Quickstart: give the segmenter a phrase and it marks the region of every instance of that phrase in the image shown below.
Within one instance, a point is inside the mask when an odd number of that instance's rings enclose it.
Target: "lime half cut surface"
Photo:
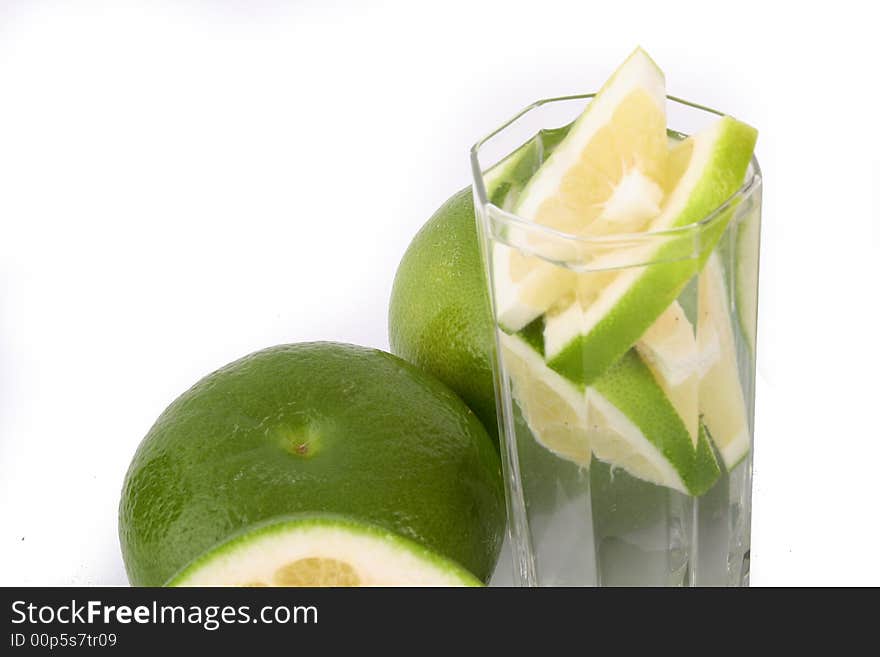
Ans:
[[[481,586],[479,580],[456,564],[409,540],[383,530],[338,519],[310,518],[279,523],[246,533],[223,544],[196,560],[168,582],[170,586],[319,587],[422,586]]]

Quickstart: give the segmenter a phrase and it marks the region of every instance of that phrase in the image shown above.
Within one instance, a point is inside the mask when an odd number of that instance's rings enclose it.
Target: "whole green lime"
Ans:
[[[453,389],[473,410],[493,437],[498,437],[491,363],[493,330],[489,301],[477,238],[473,198],[469,188],[455,194],[435,212],[414,238],[405,253],[397,271],[390,300],[389,319],[389,340],[392,352],[434,375]]]
[[[504,510],[499,461],[491,441],[476,417],[446,386],[395,356],[373,349],[335,343],[307,343],[278,346],[251,354],[205,377],[176,400],[160,416],[139,447],[125,479],[119,518],[120,541],[130,581],[136,585],[161,585],[207,553],[230,541],[240,547],[242,536],[260,536],[260,549],[243,555],[232,570],[264,569],[266,559],[297,558],[279,570],[282,581],[361,581],[393,584],[395,569],[406,569],[404,581],[431,582],[409,576],[423,564],[447,563],[450,573],[460,565],[484,581],[492,574],[502,539]],[[264,528],[273,523],[292,529],[282,536]]]

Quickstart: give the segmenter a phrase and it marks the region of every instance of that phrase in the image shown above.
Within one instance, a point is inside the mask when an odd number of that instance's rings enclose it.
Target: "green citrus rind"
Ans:
[[[481,587],[483,583],[458,564],[437,554],[416,542],[379,527],[355,522],[342,517],[305,515],[272,521],[232,537],[197,558],[171,577],[166,586],[187,586],[201,570],[212,565],[219,559],[234,557],[240,552],[252,546],[259,548],[259,539],[288,532],[320,528],[338,529],[358,536],[376,540],[388,545],[392,550],[399,550],[423,562],[427,570],[434,570],[448,577],[448,581],[438,578],[436,584],[447,584],[451,581],[464,586]]]
[[[702,427],[695,449],[686,425],[635,349],[629,351],[602,376],[591,388],[599,394],[625,416],[638,430],[665,462],[670,465],[675,475],[664,481],[653,482],[696,495],[704,493],[720,477],[720,470]],[[635,477],[640,475],[636,472],[631,472]]]
[[[553,353],[548,353],[548,361],[551,367],[573,381],[589,385],[626,353],[645,331],[678,296],[689,280],[697,273],[722,236],[736,206],[735,199],[699,229],[699,256],[682,258],[683,254],[693,253],[694,235],[687,234],[669,239],[656,249],[651,259],[653,263],[641,269],[624,272],[620,276],[629,276],[633,279],[611,308],[585,333],[580,334]],[[730,117],[721,117],[702,138],[707,141],[705,158],[695,158],[682,178],[682,182],[691,181],[687,189],[675,189],[672,193],[687,197],[676,204],[664,228],[683,227],[703,220],[729,201],[741,185],[751,159],[757,134],[753,128]]]

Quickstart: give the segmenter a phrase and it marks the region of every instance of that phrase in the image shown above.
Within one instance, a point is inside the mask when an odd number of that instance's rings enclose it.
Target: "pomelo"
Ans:
[[[476,414],[493,437],[498,437],[491,363],[492,353],[493,325],[477,237],[472,193],[468,187],[456,193],[432,215],[410,243],[397,270],[390,299],[388,329],[391,351],[441,380],[453,389]]]
[[[213,584],[407,584],[470,584],[490,577],[500,548],[505,519],[499,460],[491,441],[475,415],[443,384],[396,357],[377,350],[335,343],[307,343],[278,346],[251,354],[205,377],[176,400],[161,415],[138,448],[125,480],[119,516],[120,541],[130,581],[135,585],[161,585],[167,582]]]

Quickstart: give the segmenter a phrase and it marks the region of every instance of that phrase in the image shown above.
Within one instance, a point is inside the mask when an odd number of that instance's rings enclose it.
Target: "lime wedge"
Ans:
[[[514,396],[535,440],[549,450],[566,460],[585,466],[590,463],[590,454],[643,480],[695,495],[705,492],[719,476],[720,470],[705,431],[700,428],[697,402],[700,368],[697,345],[692,326],[677,303],[671,306],[646,333],[646,340],[630,351],[591,387],[585,390],[548,367],[542,355],[540,322],[535,322],[516,335],[501,334],[502,357]]]
[[[519,194],[513,209],[516,214],[537,223],[565,233],[598,235],[642,230],[660,211],[668,155],[665,108],[665,80],[662,72],[643,50],[637,49],[615,72]],[[573,288],[575,277],[571,272],[499,243],[494,246],[493,261],[497,322],[508,332],[516,332],[542,314]]]
[[[489,200],[495,206],[507,211],[513,208],[529,181],[540,167],[543,160],[551,154],[568,133],[572,124],[568,124],[557,128],[543,129],[525,143],[483,173]]]
[[[646,247],[639,259],[652,265],[581,274],[587,294],[580,290],[569,306],[547,314],[544,335],[545,355],[551,367],[573,381],[589,385],[627,352],[647,329],[676,298],[690,278],[696,274],[724,231],[731,214],[730,208],[702,229],[698,258],[685,256],[693,254],[694,236],[689,234]],[[734,194],[741,184],[750,161],[757,133],[753,128],[730,117],[723,117],[712,125],[679,143],[670,151],[667,181],[669,191],[660,214],[649,223],[648,230],[655,231],[684,226],[702,220]]]
[[[732,322],[729,292],[725,283],[723,266],[717,254],[713,254],[709,258],[699,278],[699,313],[697,325],[697,337],[702,359],[705,363],[699,389],[699,401],[702,418],[727,469],[731,470],[746,456],[750,448],[751,438],[748,416],[737,363],[736,346]]]
[[[665,85],[663,74],[643,51],[637,49],[623,64],[541,164],[541,151],[525,147],[505,164],[505,172],[518,170],[517,184],[499,190],[492,202],[552,231],[516,233],[494,243],[490,255],[496,319],[502,329],[501,352],[513,394],[536,441],[563,458],[586,466],[593,456],[640,479],[696,496],[708,490],[721,474],[712,439],[728,465],[729,458],[741,458],[741,419],[745,414],[729,408],[717,393],[739,387],[729,306],[713,308],[701,295],[717,293],[696,277],[727,227],[737,201],[725,205],[742,183],[752,155],[757,131],[726,116],[690,137],[671,143],[665,127]],[[692,231],[628,241],[626,247],[586,253],[587,244],[554,238],[554,232],[591,237],[672,230],[703,221],[719,208],[718,214]],[[712,310],[706,319],[687,314],[677,300],[690,280],[698,289],[700,312]],[[524,183],[529,167],[534,174]],[[723,287],[723,278],[711,282]]]
[[[636,344],[635,348],[685,423],[695,448],[697,446],[699,418],[698,402],[701,362],[694,328],[678,302],[673,302],[648,329]]]
[[[737,226],[736,241],[736,265],[735,278],[736,308],[741,330],[754,354],[756,338],[758,302],[757,296],[759,265],[758,260],[760,236],[760,204],[751,199],[752,206],[745,211]]]
[[[172,586],[316,587],[397,586],[479,586],[480,582],[458,565],[403,537],[375,527],[333,518],[305,517],[271,524],[242,534],[217,546],[184,568],[166,584]]]
[[[501,345],[503,362],[512,387],[512,393],[535,440],[547,449],[565,459],[586,467],[590,462],[591,451],[587,433],[587,405],[580,389],[547,366],[541,354],[523,338],[517,335],[501,334]]]
[[[640,479],[697,496],[708,490],[720,474],[720,470],[703,431],[697,430],[696,440],[673,402],[664,391],[664,383],[658,379],[636,350],[629,351],[587,390],[590,443],[596,458],[621,468]]]

